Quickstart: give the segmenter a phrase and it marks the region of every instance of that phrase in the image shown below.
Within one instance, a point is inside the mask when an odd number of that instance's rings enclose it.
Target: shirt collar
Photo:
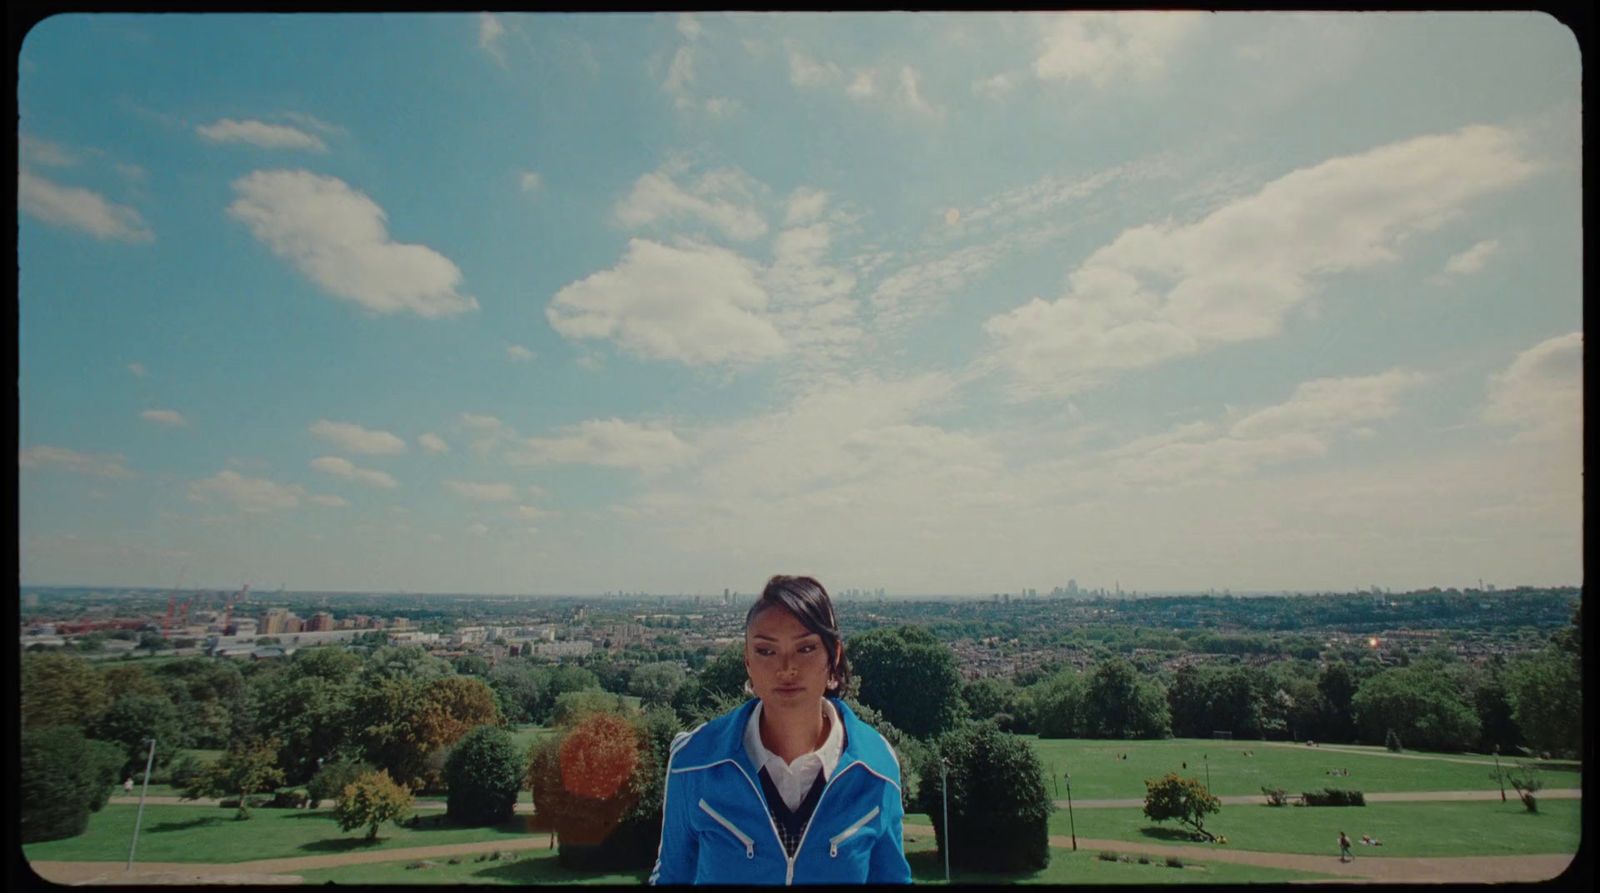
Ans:
[[[823,780],[830,779],[842,755],[843,740],[842,719],[838,711],[827,697],[822,702],[830,720],[830,728],[823,744],[817,750],[796,759],[796,763],[808,756],[815,756],[820,760]],[[747,756],[758,770],[767,765],[769,759],[775,760],[781,765],[787,766],[781,758],[767,749],[761,740],[759,726],[763,705],[757,700],[755,708],[745,726],[743,741]]]

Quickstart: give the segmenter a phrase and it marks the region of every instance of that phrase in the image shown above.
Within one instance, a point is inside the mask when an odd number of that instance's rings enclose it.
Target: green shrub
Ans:
[[[1287,805],[1288,801],[1288,796],[1286,791],[1281,788],[1274,788],[1263,786],[1261,789],[1267,800],[1268,805],[1278,807]]]
[[[16,793],[20,816],[19,826],[21,842],[28,843],[77,836],[87,828],[89,814],[102,808],[109,799],[123,760],[121,748],[114,744],[85,738],[75,726],[51,726],[39,728],[26,728],[21,735],[20,760],[20,786]]]
[[[286,808],[293,809],[304,808],[310,800],[305,791],[300,789],[287,789],[279,792],[265,804],[270,808]]]
[[[496,825],[512,818],[523,777],[522,759],[508,731],[500,727],[484,725],[472,730],[453,749],[444,767],[444,775],[448,790],[446,815],[457,824],[475,826]]]
[[[1097,858],[1102,861],[1114,862],[1118,860],[1118,854],[1113,851],[1103,850],[1098,853]]]
[[[1167,856],[1165,864],[1169,867],[1182,869],[1185,866],[1181,859],[1175,856]]]
[[[927,813],[932,818],[937,845],[943,853],[948,845],[951,865],[965,870],[1008,873],[1038,871],[1049,865],[1048,818],[1055,808],[1045,786],[1042,767],[1025,740],[1003,732],[991,721],[966,724],[940,736],[919,772],[917,811]],[[941,764],[948,763],[949,839],[943,812]],[[951,847],[946,839],[960,841]]]
[[[1385,746],[1388,751],[1397,753],[1402,752],[1401,742],[1397,733],[1392,729],[1387,731],[1385,738]]]
[[[1365,806],[1364,794],[1358,790],[1345,790],[1330,788],[1326,788],[1321,792],[1303,792],[1301,796],[1305,805],[1310,806]]]

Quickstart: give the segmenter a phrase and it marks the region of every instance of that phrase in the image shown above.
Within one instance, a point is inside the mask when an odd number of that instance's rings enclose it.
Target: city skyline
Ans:
[[[21,585],[479,593],[756,590],[771,573],[813,573],[832,589],[988,596],[996,579],[1146,592],[1348,591],[1349,586],[1571,585],[1582,580],[1582,263],[1579,51],[1569,31],[1544,13],[1110,13],[1106,14],[62,15],[38,23],[18,54],[19,578]]]

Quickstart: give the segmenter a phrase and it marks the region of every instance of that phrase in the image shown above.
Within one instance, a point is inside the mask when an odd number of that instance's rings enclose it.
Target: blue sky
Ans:
[[[61,16],[29,33],[19,58],[19,552],[22,583],[535,593],[752,591],[772,572],[813,573],[831,587],[977,594],[1061,585],[1257,590],[1581,583],[1581,186],[1579,50],[1568,30],[1543,14],[969,14]]]

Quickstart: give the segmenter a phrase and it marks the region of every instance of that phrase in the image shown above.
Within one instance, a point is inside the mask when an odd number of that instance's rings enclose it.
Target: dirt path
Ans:
[[[1345,753],[1350,755],[1448,762],[1473,765],[1492,766],[1498,765],[1493,759],[1481,759],[1392,752],[1385,750],[1380,751],[1348,745],[1328,744],[1317,744],[1314,749]],[[1303,743],[1276,741],[1251,741],[1252,746],[1268,746],[1288,748],[1299,750],[1307,749],[1307,745]],[[1524,759],[1520,757],[1507,757],[1502,758],[1500,765],[1508,766]],[[1574,762],[1573,769],[1581,771],[1581,764]]]

